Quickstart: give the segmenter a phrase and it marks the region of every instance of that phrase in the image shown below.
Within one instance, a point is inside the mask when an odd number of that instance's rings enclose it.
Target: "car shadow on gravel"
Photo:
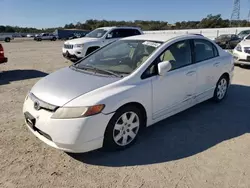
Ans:
[[[10,71],[6,71],[0,72],[0,85],[4,85],[9,84],[14,81],[18,81],[23,80],[36,78],[43,77],[49,74],[36,70],[8,70]]]
[[[238,67],[243,69],[250,70],[250,65],[236,65],[234,66],[238,66]]]
[[[99,150],[82,154],[67,154],[75,159],[88,164],[106,166],[115,167],[152,164],[166,162],[181,159],[195,155],[227,140],[235,138],[250,132],[249,114],[250,110],[250,87],[239,85],[231,85],[227,98],[219,104],[209,101],[203,103],[198,105],[172,117],[162,121],[146,129],[140,138],[138,139],[136,144],[125,150],[114,152],[106,152]]]

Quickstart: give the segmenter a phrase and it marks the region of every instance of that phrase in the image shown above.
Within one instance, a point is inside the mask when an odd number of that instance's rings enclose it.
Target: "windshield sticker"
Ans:
[[[154,47],[158,48],[156,47],[158,47],[162,44],[154,42],[148,41],[146,41],[141,44]]]

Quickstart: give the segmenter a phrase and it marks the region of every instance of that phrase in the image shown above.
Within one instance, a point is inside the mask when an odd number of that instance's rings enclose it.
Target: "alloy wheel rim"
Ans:
[[[139,130],[140,122],[139,118],[137,114],[133,112],[125,112],[120,116],[115,124],[113,132],[113,138],[116,144],[120,146],[125,146],[132,142],[135,138],[137,135]]]
[[[223,99],[224,95],[225,96],[227,89],[227,81],[224,77],[223,80],[222,78],[218,85],[217,92],[217,96],[219,100]]]

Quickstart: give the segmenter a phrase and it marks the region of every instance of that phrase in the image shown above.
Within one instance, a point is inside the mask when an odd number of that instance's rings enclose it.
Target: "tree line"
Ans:
[[[250,22],[243,20],[231,21],[228,19],[222,19],[221,14],[214,15],[210,14],[204,18],[200,21],[187,21],[177,22],[174,24],[170,24],[166,21],[152,21],[154,20],[148,21],[141,20],[129,21],[114,21],[90,19],[82,23],[81,22],[66,24],[64,27],[52,28],[39,29],[30,27],[6,26],[0,25],[0,32],[9,33],[31,33],[52,32],[58,29],[73,29],[92,30],[99,27],[112,26],[134,26],[139,27],[143,30],[147,31],[152,30],[162,30],[185,29],[191,29],[212,28],[216,28],[239,27],[250,27]]]

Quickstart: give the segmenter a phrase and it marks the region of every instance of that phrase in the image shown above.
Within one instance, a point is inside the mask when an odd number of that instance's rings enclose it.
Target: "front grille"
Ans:
[[[250,54],[250,50],[245,50],[244,49],[245,53]]]
[[[64,44],[64,48],[67,49],[73,49],[73,45],[68,44]]]
[[[250,54],[250,47],[244,47],[244,52]]]
[[[238,61],[246,62],[250,62],[250,60],[244,59],[239,59]]]
[[[33,93],[29,93],[29,97],[34,103],[34,108],[37,110],[43,109],[47,111],[54,112],[58,109],[58,106],[53,105],[41,100],[42,99],[37,98]]]

